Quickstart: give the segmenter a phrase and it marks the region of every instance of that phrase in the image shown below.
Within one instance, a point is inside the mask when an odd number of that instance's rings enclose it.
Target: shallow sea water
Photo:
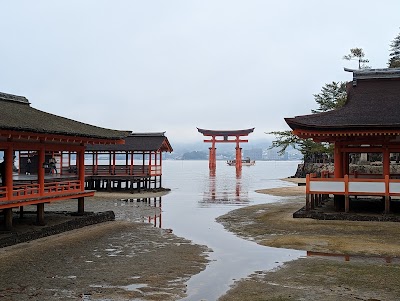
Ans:
[[[242,239],[225,230],[222,225],[214,221],[217,217],[235,209],[245,206],[279,201],[282,198],[256,193],[255,190],[276,187],[293,186],[293,184],[279,179],[293,175],[299,162],[295,161],[258,161],[255,166],[244,166],[240,175],[236,174],[235,167],[227,166],[224,161],[218,161],[216,175],[210,175],[207,161],[163,161],[163,186],[171,189],[170,193],[162,198],[162,212],[160,222],[154,224],[172,230],[174,234],[191,240],[195,243],[208,246],[213,251],[209,253],[210,262],[205,270],[191,278],[188,282],[188,297],[182,300],[216,300],[225,293],[234,282],[255,272],[269,270],[277,267],[283,263],[307,255],[302,251],[290,250],[266,247],[258,245],[254,242]]]

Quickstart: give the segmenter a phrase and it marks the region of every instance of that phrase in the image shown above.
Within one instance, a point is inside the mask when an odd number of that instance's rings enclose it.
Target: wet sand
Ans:
[[[208,261],[206,257],[207,247],[196,245],[185,239],[177,237],[169,230],[156,227],[151,223],[140,223],[142,219],[146,220],[148,215],[159,214],[160,208],[147,206],[144,202],[121,201],[122,198],[138,197],[143,198],[157,196],[150,194],[139,194],[141,195],[100,193],[94,197],[85,199],[86,210],[97,212],[113,210],[116,216],[116,221],[102,223],[24,243],[0,249],[1,272],[0,279],[0,300],[177,300],[185,296],[185,282],[193,275],[198,273],[205,268]],[[77,200],[72,200],[46,205],[46,211],[77,210]]]
[[[333,300],[399,300],[400,288],[396,283],[400,283],[400,224],[391,222],[326,221],[307,219],[292,219],[292,214],[304,205],[305,199],[303,191],[296,195],[293,190],[305,188],[294,186],[293,189],[282,188],[262,190],[263,193],[284,196],[280,202],[247,207],[232,211],[218,219],[228,230],[246,239],[253,240],[262,245],[275,247],[310,251],[307,257],[287,263],[275,271],[260,271],[243,280],[237,281],[233,288],[224,296],[218,300]]]

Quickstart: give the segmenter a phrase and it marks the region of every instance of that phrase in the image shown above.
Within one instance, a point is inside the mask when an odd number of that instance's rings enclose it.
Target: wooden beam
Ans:
[[[37,205],[37,215],[36,224],[42,226],[46,225],[45,224],[44,215],[44,203],[40,203],[38,204]]]

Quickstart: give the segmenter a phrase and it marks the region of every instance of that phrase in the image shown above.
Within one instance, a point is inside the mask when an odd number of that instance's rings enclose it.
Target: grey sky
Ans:
[[[388,58],[390,41],[400,32],[400,0],[328,1],[306,1],[284,0],[276,1],[234,0],[128,1],[72,0],[64,1],[12,1],[0,0],[0,34],[1,38],[0,57],[0,91],[25,96],[31,101],[33,107],[55,114],[104,127],[140,132],[166,131],[171,143],[201,141],[202,137],[197,133],[196,126],[213,129],[236,129],[257,127],[250,139],[266,138],[264,132],[289,129],[282,118],[310,113],[311,109],[317,107],[312,95],[318,93],[324,84],[332,81],[351,80],[351,74],[344,72],[343,67],[357,68],[357,62],[342,61],[342,56],[349,53],[349,48],[362,47],[373,68],[385,68]]]

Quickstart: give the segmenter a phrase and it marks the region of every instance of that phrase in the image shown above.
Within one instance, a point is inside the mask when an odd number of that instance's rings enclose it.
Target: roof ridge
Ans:
[[[17,102],[26,104],[30,104],[29,100],[26,97],[22,96],[15,95],[2,92],[0,92],[0,100],[3,100]]]

